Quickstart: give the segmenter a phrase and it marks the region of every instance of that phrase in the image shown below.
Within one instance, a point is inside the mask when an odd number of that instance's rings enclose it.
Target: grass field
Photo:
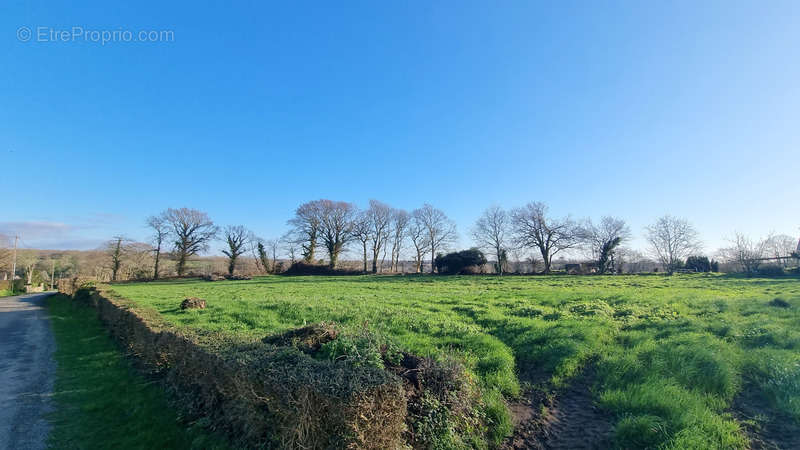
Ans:
[[[47,446],[56,449],[147,449],[164,448],[187,449],[227,448],[226,439],[210,435],[200,427],[181,423],[177,412],[168,403],[161,388],[135,371],[102,326],[94,309],[70,301],[65,296],[58,295],[48,298],[48,306],[57,346],[55,357],[58,367],[54,390],[55,411],[49,418],[53,426]]]
[[[591,365],[593,400],[613,417],[615,445],[624,448],[747,448],[746,430],[732,409],[744,385],[768,400],[770,411],[800,422],[800,281],[796,278],[761,279],[699,274],[678,276],[637,276],[433,277],[429,276],[291,277],[265,277],[249,281],[225,282],[181,281],[114,285],[117,293],[159,311],[167,320],[179,326],[262,336],[320,321],[337,321],[350,336],[362,336],[367,329],[414,353],[441,358],[446,355],[458,357],[480,382],[496,441],[511,432],[510,415],[505,405],[532,389],[566,386]],[[177,306],[187,295],[207,299],[208,309],[182,311]]]

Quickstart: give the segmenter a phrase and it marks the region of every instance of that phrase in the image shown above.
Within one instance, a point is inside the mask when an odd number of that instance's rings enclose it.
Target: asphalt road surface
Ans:
[[[0,298],[0,449],[42,449],[46,447],[49,425],[44,416],[52,409],[51,400],[55,370],[55,363],[53,359],[54,341],[44,300],[49,294],[33,294],[20,296]]]

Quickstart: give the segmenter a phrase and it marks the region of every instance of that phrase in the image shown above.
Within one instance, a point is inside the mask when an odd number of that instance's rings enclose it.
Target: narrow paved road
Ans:
[[[49,294],[35,294],[22,296],[0,298],[0,449],[45,449],[49,427],[44,415],[50,410],[55,370],[55,363],[52,355],[55,345],[45,305],[45,299]]]

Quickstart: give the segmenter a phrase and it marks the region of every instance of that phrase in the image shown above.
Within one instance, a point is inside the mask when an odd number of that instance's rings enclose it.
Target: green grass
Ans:
[[[78,304],[61,295],[48,298],[48,306],[57,347],[54,355],[58,366],[54,390],[55,410],[49,418],[53,426],[48,444],[53,449],[97,449],[101,448],[132,449],[173,448],[178,449],[199,448],[226,448],[225,440],[210,435],[199,427],[181,423],[179,415],[167,402],[164,390],[156,383],[145,378],[133,369],[97,319],[95,310]]]
[[[9,290],[0,290],[0,297],[4,297],[13,295],[13,293]]]
[[[478,379],[497,434],[509,431],[509,416],[501,401],[520,395],[520,370],[545,374],[553,386],[565,385],[592,360],[599,376],[595,399],[616,417],[616,443],[623,448],[746,448],[747,441],[727,410],[746,376],[772,398],[774,407],[800,418],[800,281],[796,278],[753,279],[713,275],[686,275],[669,277],[656,276],[418,277],[266,277],[244,282],[218,282],[186,281],[114,285],[115,292],[160,312],[166,320],[178,326],[257,336],[272,334],[319,321],[337,321],[348,333],[357,334],[367,327],[413,353],[436,357],[457,356]],[[182,311],[177,306],[187,295],[207,299],[208,309]]]

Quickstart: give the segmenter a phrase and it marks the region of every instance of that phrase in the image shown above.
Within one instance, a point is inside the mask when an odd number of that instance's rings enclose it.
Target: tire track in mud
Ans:
[[[612,441],[614,421],[610,414],[596,405],[591,390],[597,378],[593,363],[589,363],[582,373],[573,379],[566,388],[553,391],[546,388],[534,388],[529,390],[520,401],[508,405],[511,412],[514,425],[514,434],[503,443],[502,449],[590,450],[610,448]],[[505,343],[491,324],[481,320],[480,311],[471,305],[453,308],[458,315],[483,328],[486,333]],[[534,368],[522,368],[518,377],[520,381],[535,386],[546,386],[551,374],[538,371]]]
[[[800,449],[800,424],[788,414],[775,410],[769,402],[761,389],[753,383],[745,383],[741,391],[734,399],[731,406],[731,412],[733,416],[739,423],[743,431],[750,441],[750,448],[754,450],[777,450]]]
[[[515,427],[514,434],[504,444],[504,449],[548,449],[557,450],[580,449],[606,449],[611,445],[613,422],[611,416],[596,405],[591,390],[596,378],[594,370],[591,366],[573,380],[567,388],[553,392],[547,392],[541,389],[531,389],[520,402],[509,405],[513,415]],[[546,379],[542,375],[530,377],[531,381]]]

